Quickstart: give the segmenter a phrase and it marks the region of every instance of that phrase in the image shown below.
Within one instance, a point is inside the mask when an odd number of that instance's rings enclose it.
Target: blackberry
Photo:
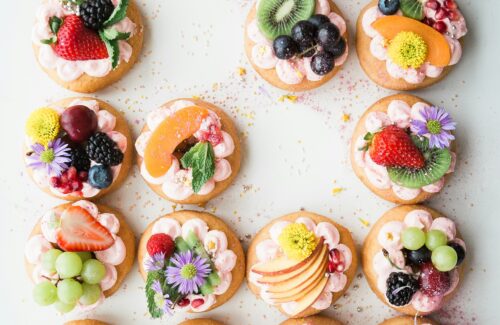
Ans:
[[[115,142],[104,133],[101,132],[97,132],[89,138],[86,147],[86,151],[90,159],[98,163],[110,166],[114,166],[118,165],[122,162],[124,157],[122,152],[117,146]]]
[[[89,29],[98,30],[102,27],[104,22],[109,18],[115,9],[113,3],[109,0],[86,0],[81,4],[79,8],[80,12],[80,16],[83,21],[85,26]]]
[[[417,280],[410,275],[402,272],[392,272],[389,276],[386,282],[387,286],[386,296],[388,299],[389,303],[395,306],[403,306],[409,304],[415,292],[419,289],[419,285]]]
[[[77,170],[78,171],[86,171],[86,172],[90,169],[90,165],[91,163],[89,158],[86,152],[83,148],[73,148],[71,152],[71,166],[74,166]]]

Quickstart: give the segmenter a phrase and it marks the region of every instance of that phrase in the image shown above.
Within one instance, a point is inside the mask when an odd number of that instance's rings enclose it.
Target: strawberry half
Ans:
[[[53,47],[58,56],[70,61],[85,60],[96,60],[109,58],[109,55],[105,44],[101,39],[97,32],[87,28],[80,17],[76,15],[70,15],[65,17],[57,33],[57,41]]]
[[[369,153],[372,160],[378,164],[387,167],[402,167],[416,169],[422,169],[425,165],[425,159],[423,155],[415,144],[405,130],[393,125],[391,125],[386,127],[381,131],[372,135],[371,143],[369,146]]]
[[[62,213],[60,223],[60,228],[57,233],[57,244],[62,250],[71,252],[96,251],[104,250],[110,247],[114,244],[114,239],[108,229],[103,226],[86,210],[78,206],[71,206]]]

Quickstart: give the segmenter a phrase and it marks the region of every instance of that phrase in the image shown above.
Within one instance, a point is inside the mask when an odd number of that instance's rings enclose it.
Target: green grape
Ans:
[[[457,264],[458,256],[456,252],[452,247],[445,245],[446,246],[441,246],[432,251],[432,255],[431,258],[432,262],[436,269],[442,272],[447,272],[453,269]]]
[[[99,299],[101,295],[101,289],[99,285],[97,284],[91,284],[83,283],[82,288],[83,286],[83,293],[79,300],[80,303],[84,305],[91,305],[97,302]]]
[[[406,249],[413,250],[417,250],[421,248],[426,242],[426,236],[424,232],[420,229],[416,227],[408,227],[403,231],[402,236],[402,241],[403,245]]]
[[[76,276],[80,274],[82,267],[82,261],[78,254],[73,252],[65,252],[60,254],[58,258],[56,259],[56,263],[55,267],[60,277],[64,279],[67,278],[71,278]]]
[[[106,273],[106,269],[103,263],[95,259],[88,259],[83,265],[81,273],[82,278],[84,282],[91,284],[96,284],[100,283],[103,278],[105,277]]]
[[[76,304],[77,303],[68,304],[61,302],[63,301],[57,300],[54,304],[55,309],[61,313],[67,313],[71,311],[75,308]]]
[[[58,299],[62,302],[67,304],[71,304],[76,303],[83,293],[82,285],[77,281],[73,279],[65,279],[58,283],[57,289],[57,293]]]
[[[432,251],[438,247],[442,246],[447,244],[447,237],[445,233],[439,230],[432,230],[426,233],[426,240],[425,244],[428,249]]]
[[[35,285],[33,292],[33,296],[36,303],[42,306],[52,305],[57,299],[57,288],[52,282],[48,281],[44,281]]]
[[[84,262],[92,258],[92,253],[90,252],[76,252],[77,255],[81,258],[82,262]]]
[[[42,255],[42,268],[46,271],[50,273],[52,273],[56,272],[55,264],[57,259],[62,252],[61,250],[57,249],[51,249]]]

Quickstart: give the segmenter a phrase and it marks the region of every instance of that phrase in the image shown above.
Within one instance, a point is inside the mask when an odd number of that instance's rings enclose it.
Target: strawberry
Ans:
[[[76,252],[91,251],[99,251],[104,250],[110,247],[114,244],[114,239],[108,229],[103,226],[86,210],[78,206],[71,206],[62,213],[60,221],[60,228],[57,233],[57,243],[60,248],[65,251]]]
[[[412,140],[405,130],[393,125],[391,125],[386,127],[381,131],[372,135],[371,143],[369,146],[369,153],[372,160],[377,164],[388,167],[402,167],[415,169],[419,169],[425,167],[425,160],[423,155],[413,142]]]
[[[164,253],[167,259],[172,255],[175,249],[175,243],[172,238],[168,235],[163,233],[158,233],[151,236],[148,241],[146,247],[147,245],[147,250],[150,256],[160,253]]]
[[[75,15],[68,15],[64,20],[57,33],[57,41],[54,47],[54,49],[58,56],[70,61],[85,60],[95,60],[108,58],[109,56],[105,43],[101,39],[97,32],[94,31],[85,27],[83,22],[79,16]]]

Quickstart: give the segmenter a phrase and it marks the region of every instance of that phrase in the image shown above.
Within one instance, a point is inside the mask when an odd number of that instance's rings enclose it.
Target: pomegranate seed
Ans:
[[[451,10],[448,12],[448,16],[450,20],[455,21],[459,20],[460,18],[460,14],[455,10]]]
[[[440,3],[436,0],[430,0],[428,1],[427,1],[425,5],[427,5],[425,6],[431,9],[436,10],[440,8]]]
[[[431,18],[427,17],[425,17],[423,21],[423,22],[429,26],[433,26],[435,22],[435,20]]]
[[[442,21],[437,21],[433,26],[433,28],[437,30],[438,32],[442,33],[446,33],[447,29],[447,25]]]
[[[60,178],[60,183],[64,184],[68,182],[68,177],[66,173],[63,173]]]
[[[59,187],[61,183],[60,184],[60,180],[59,178],[55,176],[50,178],[50,185],[55,188],[58,188]]]
[[[176,304],[181,307],[185,307],[185,306],[189,305],[190,301],[189,299],[185,298],[182,299]]]
[[[68,179],[72,180],[76,180],[77,178],[77,171],[75,167],[70,167],[67,171],[67,175]]]
[[[337,249],[334,249],[329,252],[329,260],[328,269],[329,273],[338,272],[343,272],[345,269],[345,261],[344,257],[341,252]]]
[[[201,299],[195,299],[191,302],[191,306],[194,308],[197,308],[204,304],[204,300],[200,298]]]
[[[445,0],[444,2],[444,6],[449,9],[457,9],[457,5],[455,1],[453,0]]]
[[[78,175],[78,176],[80,180],[80,181],[84,182],[87,181],[88,177],[88,173],[84,171],[80,171]]]
[[[443,8],[438,9],[435,15],[435,18],[438,20],[442,20],[446,18],[447,18],[448,14],[447,10]]]

